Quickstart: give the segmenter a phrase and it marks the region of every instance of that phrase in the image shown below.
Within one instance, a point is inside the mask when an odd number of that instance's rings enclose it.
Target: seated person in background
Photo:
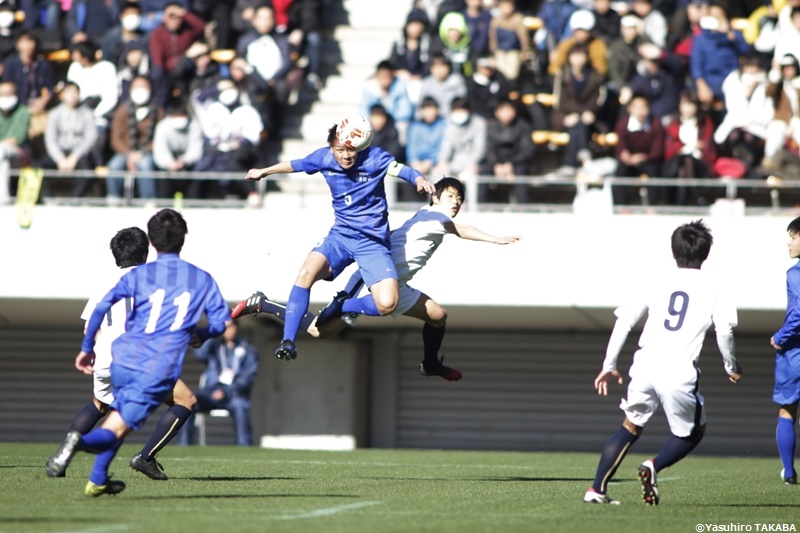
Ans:
[[[161,111],[152,100],[152,94],[150,80],[144,77],[137,77],[132,80],[130,88],[130,99],[120,103],[114,113],[110,133],[110,143],[114,153],[108,164],[109,171],[125,171],[136,173],[135,183],[140,198],[151,200],[156,197],[156,189],[155,178],[147,175],[154,170],[152,151],[153,136],[156,124],[160,118]],[[123,193],[123,178],[108,176],[107,181],[107,200],[110,205],[120,205]]]
[[[46,154],[41,163],[41,167],[68,172],[76,169],[87,170],[92,168],[89,159],[89,155],[95,143],[97,132],[94,126],[94,116],[91,109],[85,106],[80,106],[80,90],[74,82],[66,82],[59,94],[60,104],[49,111],[44,139]],[[92,178],[75,178],[71,197],[82,197],[92,182]],[[45,178],[42,187],[42,197],[52,196],[50,180]]]
[[[54,96],[54,79],[53,70],[49,62],[38,51],[38,40],[31,33],[23,32],[18,36],[16,46],[17,54],[7,59],[3,66],[2,79],[13,82],[16,86],[16,91],[21,103],[27,106],[31,114],[31,124],[29,130],[29,139],[33,158],[41,158],[44,154],[43,137],[47,120],[47,108]]]
[[[570,25],[573,31],[572,36],[561,41],[555,51],[551,53],[548,71],[551,75],[555,75],[566,65],[569,52],[575,45],[583,45],[587,50],[589,64],[598,72],[604,75],[607,71],[607,46],[605,41],[593,35],[595,20],[593,13],[587,10],[578,10],[573,13],[570,19]]]
[[[569,0],[546,0],[541,5],[536,16],[541,19],[544,26],[535,32],[534,39],[537,49],[549,53],[555,50],[558,44],[570,36],[571,30],[569,23],[571,15],[579,9],[577,5]]]
[[[620,36],[620,27],[621,17],[615,10],[611,8],[611,0],[595,0],[592,12],[595,17],[595,34],[609,44]]]
[[[636,68],[641,58],[639,51],[639,45],[649,41],[643,34],[643,21],[635,15],[627,14],[620,20],[620,36],[611,42],[609,48],[609,66],[608,70],[609,88],[614,94],[618,94],[622,87],[626,86],[636,72]]]
[[[116,107],[118,100],[117,69],[110,61],[98,60],[97,47],[87,40],[70,46],[72,61],[68,69],[66,79],[77,84],[85,104],[93,109],[97,134],[95,145],[92,150],[92,165],[96,167],[104,164],[109,124],[109,118]]]
[[[662,124],[667,124],[674,116],[678,108],[678,101],[683,80],[684,69],[680,58],[674,55],[664,53],[661,49],[650,43],[644,43],[639,46],[639,51],[642,57],[637,65],[636,72],[627,85],[621,89],[619,100],[622,105],[627,105],[633,94],[640,94],[645,96],[650,104],[652,114],[662,120]]]
[[[477,58],[475,71],[472,76],[467,79],[467,95],[471,111],[486,119],[492,118],[495,109],[500,102],[508,99],[511,89],[511,83],[495,67],[495,60],[491,55]]]
[[[737,158],[747,166],[748,174],[759,164],[764,155],[764,140],[767,135],[767,124],[774,112],[771,99],[766,97],[767,76],[757,55],[751,54],[742,59],[740,68],[728,75],[723,83],[722,89],[725,99],[726,114],[714,133],[714,140],[721,148],[721,155]]]
[[[779,155],[786,141],[793,139],[800,142],[800,106],[798,102],[800,98],[800,68],[798,61],[794,55],[789,54],[779,60],[779,69],[772,69],[769,74],[769,84],[766,89],[766,96],[772,102],[774,111],[772,117],[767,124],[766,138],[762,168],[769,173],[780,169]]]
[[[633,0],[632,6],[633,12],[641,18],[644,22],[644,34],[652,43],[661,48],[665,47],[669,28],[665,17],[659,10],[654,8],[653,4],[653,0]]]
[[[591,159],[589,144],[591,133],[601,101],[599,101],[604,80],[603,76],[588,65],[588,55],[585,47],[577,45],[570,50],[567,67],[563,70],[558,104],[553,110],[551,117],[554,130],[569,132],[569,141],[566,148],[564,164],[559,173],[567,177],[574,176],[579,165]]]
[[[199,90],[214,86],[224,77],[222,71],[221,65],[215,61],[211,59],[211,50],[207,43],[200,41],[193,43],[176,65],[171,77],[173,85],[183,95],[188,96]]]
[[[117,78],[119,101],[129,100],[130,96],[130,86],[133,79],[137,77],[144,77],[149,78],[150,70],[149,59],[146,48],[141,42],[137,41],[130,44],[126,49],[118,65]]]
[[[3,63],[12,56],[15,50],[16,41],[18,36],[23,30],[22,26],[16,22],[15,15],[14,6],[11,1],[2,1],[0,4],[0,63]]]
[[[466,98],[456,98],[451,105],[451,112],[447,124],[444,137],[439,155],[439,162],[434,174],[449,176],[456,176],[463,181],[479,175],[479,165],[484,159],[486,152],[487,131],[486,120],[479,116],[471,113]]]
[[[210,98],[210,103],[201,121],[204,138],[204,154],[195,167],[195,171],[244,172],[253,166],[263,127],[259,113],[254,107],[242,101],[242,95],[232,80],[224,78],[217,85],[216,95]],[[250,197],[256,201],[257,196],[252,181],[224,178],[219,180],[219,193],[221,197]]]
[[[699,100],[702,104],[709,105],[716,99],[723,99],[722,84],[726,76],[739,67],[739,58],[749,52],[750,48],[739,31],[731,29],[728,17],[723,7],[719,5],[710,5],[708,15],[700,21],[701,32],[693,39],[690,58],[690,64],[691,76],[694,81]]]
[[[118,16],[119,23],[108,29],[103,37],[101,44],[102,54],[104,59],[116,65],[117,65],[129,45],[136,43],[146,49],[147,43],[144,33],[140,30],[141,16],[141,7],[139,2],[129,0],[123,3]]]
[[[395,74],[406,83],[411,101],[419,101],[419,88],[422,78],[429,73],[429,63],[431,59],[431,36],[429,32],[429,20],[422,9],[412,9],[407,18],[402,37],[393,44],[389,61],[395,70]]]
[[[236,47],[237,55],[243,58],[253,67],[255,75],[261,78],[264,90],[270,94],[273,99],[280,103],[285,103],[288,99],[290,89],[287,80],[287,76],[293,65],[289,43],[285,36],[276,32],[275,15],[271,5],[261,5],[255,9],[252,21],[252,30],[241,37]]]
[[[26,105],[20,103],[16,93],[16,86],[10,82],[0,82],[0,205],[10,203],[10,171],[12,163],[19,164],[28,154],[28,132],[30,121],[30,113]]]
[[[209,340],[199,348],[194,349],[195,357],[207,364],[203,388],[194,392],[197,398],[196,412],[207,412],[217,409],[224,409],[230,411],[235,431],[235,444],[245,446],[253,445],[250,415],[251,406],[250,395],[258,370],[258,354],[253,346],[237,334],[238,330],[236,323],[230,322],[221,337]],[[184,446],[193,442],[193,418],[182,427],[179,436],[179,443]]]
[[[372,145],[381,147],[391,155],[397,161],[401,163],[405,161],[405,151],[401,145],[399,140],[398,133],[395,127],[393,119],[382,105],[376,104],[370,110],[370,114],[368,118],[373,128],[373,136]]]
[[[623,177],[658,176],[663,157],[664,143],[664,131],[661,121],[651,115],[649,103],[646,97],[634,94],[627,106],[627,113],[618,120],[614,131],[617,135],[618,139],[615,149],[615,157],[618,163],[615,176]],[[628,204],[639,199],[634,195],[635,187],[620,185],[613,187],[614,204]]]
[[[199,122],[188,114],[186,107],[186,100],[180,98],[171,101],[168,105],[165,117],[156,124],[153,141],[153,157],[155,165],[162,170],[172,172],[178,172],[192,170],[203,154],[203,136]],[[201,180],[195,179],[187,180],[168,178],[159,181],[159,198],[172,198],[176,192],[181,192],[185,198],[200,198]]]
[[[472,50],[473,55],[478,56],[489,54],[489,27],[493,17],[488,5],[484,6],[484,0],[466,0],[463,12],[467,25],[469,34],[471,38]]]
[[[453,72],[449,61],[443,56],[436,56],[432,58],[430,65],[430,74],[424,77],[421,83],[419,100],[416,102],[421,102],[423,98],[431,97],[435,99],[439,105],[439,109],[443,110],[442,115],[446,118],[449,113],[449,107],[454,98],[467,96],[467,89],[465,80],[462,74],[458,72]]]
[[[511,83],[515,85],[520,73],[522,63],[531,56],[530,39],[523,15],[515,8],[514,0],[497,0],[497,15],[491,20],[489,28],[489,51],[495,57],[497,69],[504,74]]]
[[[149,48],[153,86],[156,88],[154,100],[159,106],[164,106],[168,100],[171,93],[171,76],[177,64],[193,43],[201,38],[204,34],[205,22],[198,16],[190,12],[179,2],[169,1],[163,9],[163,21],[150,33]],[[141,22],[143,31],[148,31],[145,26],[146,17]]]
[[[465,17],[462,12],[452,11],[445,14],[441,19],[438,26],[438,38],[434,37],[434,42],[432,48],[432,55],[444,55],[450,62],[454,72],[458,72],[467,77],[471,75],[473,70],[473,62],[477,55],[472,49],[471,38]]]
[[[496,109],[493,118],[488,121],[487,130],[486,156],[481,165],[481,174],[496,177],[496,183],[479,185],[479,202],[490,202],[490,190],[506,188],[503,184],[513,184],[508,203],[515,204],[529,202],[529,183],[514,183],[516,177],[526,177],[530,175],[530,168],[534,151],[534,147],[531,136],[531,125],[518,115],[517,109],[511,101],[504,101]]]
[[[408,142],[406,146],[406,161],[408,165],[425,175],[429,175],[437,164],[447,122],[439,113],[439,106],[436,100],[430,97],[423,100],[421,104],[420,120],[413,121],[409,129]],[[414,199],[418,201],[418,195],[414,193]],[[402,186],[401,192],[409,188]]]
[[[382,60],[377,66],[375,75],[365,84],[361,101],[359,105],[359,113],[365,117],[369,116],[369,109],[376,104],[381,104],[393,118],[400,137],[401,143],[405,143],[408,127],[413,117],[414,110],[405,83],[395,75],[394,70],[390,62]]]
[[[678,116],[666,127],[665,134],[664,161],[661,177],[692,178],[707,178],[712,176],[713,167],[717,157],[717,147],[713,139],[714,126],[710,118],[699,107],[699,103],[694,93],[684,91],[680,97]],[[677,187],[677,190],[665,189],[663,196],[667,203],[677,205],[706,205],[708,201],[697,187]],[[674,198],[669,197],[674,193]]]

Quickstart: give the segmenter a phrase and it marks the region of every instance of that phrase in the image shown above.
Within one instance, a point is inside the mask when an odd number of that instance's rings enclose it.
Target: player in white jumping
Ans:
[[[110,369],[112,361],[111,345],[125,330],[126,321],[132,305],[131,299],[123,299],[112,306],[103,323],[95,345],[95,358],[93,367],[94,397],[76,415],[68,431],[77,431],[83,435],[92,430],[98,421],[106,415],[114,399],[111,389],[111,374]],[[164,402],[171,407],[161,416],[156,428],[148,441],[139,453],[133,456],[130,461],[131,468],[140,472],[155,480],[168,480],[167,475],[161,470],[160,465],[155,459],[156,454],[174,437],[190,415],[197,400],[193,392],[182,380],[178,380],[171,395]],[[121,276],[147,261],[149,249],[149,241],[146,233],[138,227],[129,227],[118,231],[109,244],[116,263],[121,270],[116,272]],[[97,304],[106,293],[103,292],[89,299],[80,318],[88,322]]]
[[[629,332],[644,314],[648,315],[629,374],[630,378],[627,395],[619,404],[625,415],[622,426],[604,446],[593,485],[585,492],[584,501],[590,503],[619,504],[607,495],[607,486],[631,446],[635,442],[658,407],[663,406],[672,434],[656,457],[642,463],[638,470],[645,504],[658,505],[657,473],[681,460],[696,447],[703,438],[706,422],[703,401],[698,389],[699,372],[697,363],[706,331],[714,323],[718,347],[722,355],[725,369],[732,383],[738,382],[743,371],[735,359],[732,328],[737,325],[737,309],[716,289],[714,279],[699,269],[708,256],[713,240],[711,232],[701,220],[678,226],[672,235],[672,251],[678,268],[660,280],[655,280],[638,295],[637,299],[616,309],[617,320],[609,341],[602,369],[593,383],[599,395],[607,395],[609,382],[624,383],[617,369],[617,359]]]
[[[447,314],[444,308],[424,293],[409,286],[408,282],[427,262],[442,242],[445,235],[450,234],[466,239],[504,245],[520,241],[518,236],[495,237],[468,225],[458,224],[451,220],[459,213],[464,197],[464,188],[460,180],[447,176],[437,182],[429,205],[422,208],[399,228],[392,231],[390,238],[392,259],[399,279],[399,302],[391,316],[405,315],[424,321],[423,331],[424,359],[419,369],[422,376],[440,376],[449,381],[461,380],[462,372],[444,365],[438,355],[444,336]],[[359,271],[353,274],[344,290],[337,294],[333,301],[316,317],[308,312],[301,323],[310,335],[320,338],[330,337],[355,322],[356,313],[342,314],[342,307],[345,300],[355,298],[360,291],[366,290]],[[262,293],[258,292],[239,303],[232,313],[233,317],[264,312],[283,319],[285,306],[269,300]]]

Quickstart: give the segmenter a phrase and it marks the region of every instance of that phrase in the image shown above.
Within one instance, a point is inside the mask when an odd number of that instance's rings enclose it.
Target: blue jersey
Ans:
[[[797,263],[787,271],[787,307],[784,325],[781,328],[773,337],[774,343],[782,347],[784,351],[800,348],[800,263]]]
[[[89,321],[82,347],[83,352],[92,352],[95,335],[106,313],[114,303],[124,298],[133,298],[133,307],[126,320],[125,331],[112,345],[112,353],[114,364],[165,379],[176,379],[180,376],[184,355],[197,323],[205,312],[209,324],[208,329],[196,332],[202,338],[218,335],[224,331],[226,322],[230,320],[229,308],[210,274],[181,259],[178,254],[159,254],[156,261],[142,265],[125,274],[97,305]]]
[[[344,171],[336,161],[332,151],[328,146],[314,151],[303,159],[290,161],[294,171],[303,171],[309,174],[320,172],[324,177],[332,193],[332,204],[335,216],[335,224],[345,226],[369,236],[375,237],[382,241],[388,239],[388,215],[384,184],[384,178],[388,175],[400,178],[414,184],[417,177],[422,176],[418,171],[399,163],[386,151],[378,147],[370,147],[358,153],[356,164],[350,169]]]

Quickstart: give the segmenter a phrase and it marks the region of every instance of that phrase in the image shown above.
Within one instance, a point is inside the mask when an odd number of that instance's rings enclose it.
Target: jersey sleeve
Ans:
[[[718,294],[713,311],[712,320],[714,324],[716,335],[717,345],[723,359],[723,364],[726,372],[730,375],[734,374],[737,370],[738,366],[735,356],[735,345],[732,329],[738,325],[738,314],[737,309],[733,302],[725,294]]]
[[[81,348],[85,352],[92,352],[94,347],[96,334],[99,329],[106,314],[116,302],[127,296],[133,296],[131,281],[133,279],[130,273],[121,278],[113,288],[96,304],[87,324],[85,334]]]
[[[225,331],[226,323],[231,320],[230,315],[229,308],[222,295],[214,279],[209,276],[209,280],[210,288],[206,302],[205,311],[208,323],[207,327],[196,330],[197,335],[203,343],[208,339],[220,335]]]
[[[303,171],[308,174],[315,174],[321,170],[322,156],[322,150],[316,150],[304,158],[290,161],[293,170],[297,172]]]
[[[638,302],[632,302],[618,307],[615,311],[615,315],[617,319],[606,349],[606,355],[602,367],[603,371],[611,371],[616,370],[618,357],[627,338],[631,330],[648,309],[646,304]]]

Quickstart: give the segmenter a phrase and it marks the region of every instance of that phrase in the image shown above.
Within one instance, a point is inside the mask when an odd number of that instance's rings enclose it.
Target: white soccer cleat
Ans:
[[[620,505],[620,502],[611,498],[605,494],[600,494],[590,487],[586,492],[583,499],[585,503],[601,504]]]
[[[638,472],[639,477],[642,484],[642,492],[644,501],[648,505],[658,505],[660,496],[657,484],[657,478],[655,468],[652,460],[647,460],[639,467]]]

